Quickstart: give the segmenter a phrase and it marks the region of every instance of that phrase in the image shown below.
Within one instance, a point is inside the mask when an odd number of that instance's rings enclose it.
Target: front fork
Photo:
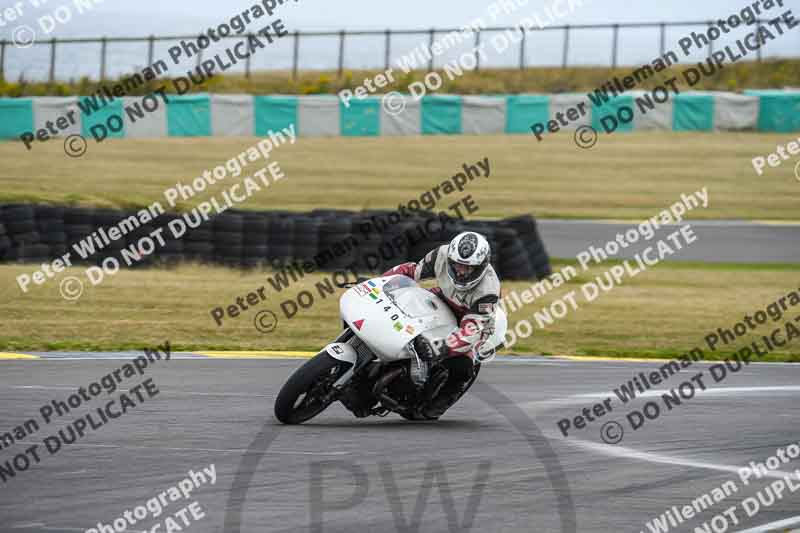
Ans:
[[[344,360],[351,363],[350,367],[339,377],[333,385],[329,396],[334,396],[347,386],[352,379],[355,373],[359,371],[368,364],[371,360],[364,358],[359,358],[357,352],[348,344],[347,348],[353,361]],[[341,334],[337,337],[335,341],[327,346],[326,350],[332,357],[343,360],[340,356],[344,355],[344,348],[340,345],[347,344],[355,335],[349,327],[345,327]]]

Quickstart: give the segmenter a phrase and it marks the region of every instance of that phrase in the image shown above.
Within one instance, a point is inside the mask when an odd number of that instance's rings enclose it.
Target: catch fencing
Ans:
[[[518,69],[523,70],[532,66],[535,58],[530,52],[528,42],[536,33],[560,33],[562,37],[560,65],[563,69],[577,64],[570,62],[570,49],[574,46],[575,32],[583,30],[608,31],[609,64],[613,69],[620,65],[620,38],[623,30],[652,30],[658,34],[659,55],[663,56],[666,50],[667,30],[671,28],[703,28],[713,25],[711,21],[678,22],[607,23],[601,24],[545,25],[540,28],[499,26],[482,28],[474,33],[474,43],[477,49],[484,39],[490,39],[493,34],[511,31],[520,31]],[[295,31],[290,34],[292,41],[291,76],[296,79],[301,68],[301,42],[320,38],[332,40],[338,50],[335,66],[331,65],[330,69],[335,69],[340,78],[346,68],[347,39],[369,37],[383,43],[383,68],[389,69],[393,55],[393,43],[396,37],[425,37],[430,48],[438,37],[448,33],[460,31],[460,28],[430,28],[432,29],[384,30]],[[151,66],[155,59],[155,48],[157,43],[176,43],[182,40],[196,39],[198,35],[159,36],[151,35],[144,37],[123,37],[53,38],[32,43],[36,47],[47,47],[49,51],[48,81],[52,82],[59,78],[57,69],[59,55],[58,51],[66,45],[94,46],[97,59],[97,79],[103,80],[107,79],[109,64],[118,64],[111,45],[118,44],[143,44],[142,60]],[[13,48],[13,42],[0,39],[0,78],[4,78],[8,54],[7,49]],[[254,68],[249,57],[244,64],[244,76],[249,78]],[[220,38],[229,41],[245,41],[248,33]],[[481,65],[480,55],[476,52],[476,70],[490,65]],[[428,61],[427,70],[433,70],[436,66],[432,55]],[[713,55],[714,45],[713,41],[708,44],[709,56]],[[762,61],[762,52],[760,47],[757,51],[757,61]],[[197,65],[201,64],[204,56],[201,52],[197,57]],[[767,21],[757,20],[756,27],[760,27]],[[272,65],[262,70],[281,70]],[[372,68],[380,68],[379,64]]]

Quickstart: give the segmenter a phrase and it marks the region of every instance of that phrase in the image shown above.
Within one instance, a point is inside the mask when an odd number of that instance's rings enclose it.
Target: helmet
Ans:
[[[458,290],[468,290],[478,285],[484,276],[490,263],[491,253],[490,246],[486,238],[476,232],[463,232],[453,238],[448,247],[447,258],[447,273],[450,279]]]

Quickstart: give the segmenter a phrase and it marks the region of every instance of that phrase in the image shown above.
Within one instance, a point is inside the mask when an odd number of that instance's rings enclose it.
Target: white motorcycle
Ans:
[[[408,420],[426,420],[435,419],[421,414],[421,407],[435,395],[447,379],[447,374],[435,350],[457,326],[456,317],[444,302],[406,276],[392,275],[341,286],[350,288],[340,298],[340,313],[346,327],[338,338],[293,373],[278,394],[274,408],[277,419],[286,424],[298,424],[310,420],[338,400],[358,417],[385,416],[394,411]],[[481,365],[492,360],[501,347],[507,326],[507,317],[499,306],[496,311],[494,330],[476,349],[474,375],[451,404],[458,400],[474,383]]]

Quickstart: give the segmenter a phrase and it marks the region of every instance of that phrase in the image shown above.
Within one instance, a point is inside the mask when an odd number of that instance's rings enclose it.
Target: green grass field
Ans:
[[[235,299],[266,284],[267,271],[242,271],[189,265],[172,270],[145,270],[123,271],[92,288],[78,269],[68,272],[82,278],[86,287],[81,299],[71,302],[60,298],[58,278],[21,295],[14,280],[17,275],[32,269],[17,265],[0,265],[0,314],[3,318],[0,345],[3,351],[26,350],[112,350],[135,349],[169,340],[176,350],[316,350],[339,334],[338,295],[320,298],[313,286],[328,275],[314,274],[278,294],[267,284],[267,300],[235,318],[226,318],[219,328],[211,318],[210,309],[235,303]],[[728,328],[799,286],[796,266],[708,265],[667,263],[642,273],[589,303],[578,298],[579,309],[514,345],[514,353],[674,357],[702,344],[704,336],[720,327]],[[600,275],[609,267],[595,267],[510,315],[510,323],[527,318],[565,294]],[[310,290],[317,296],[314,305],[287,320],[281,312],[280,303],[293,298],[302,290]],[[259,333],[252,324],[258,311],[270,309],[278,316],[278,327],[270,334]],[[800,361],[800,339],[796,339],[770,356],[769,360]],[[711,353],[703,347],[710,357],[726,356],[758,337],[751,335]],[[509,282],[503,284],[504,291],[526,289],[531,283]],[[767,335],[781,323],[768,323],[754,333]],[[794,308],[784,320],[800,315],[800,308]]]
[[[531,212],[537,217],[598,218],[638,220],[655,214],[684,194],[707,187],[710,195],[710,208],[691,211],[691,218],[798,220],[797,197],[800,187],[789,162],[757,176],[750,162],[757,155],[766,155],[795,137],[787,134],[642,132],[602,135],[594,149],[578,149],[571,134],[555,134],[538,143],[533,135],[504,136],[434,136],[387,138],[298,138],[295,145],[284,145],[271,153],[289,178],[258,194],[241,207],[248,209],[286,209],[302,211],[317,208],[396,208],[457,173],[463,164],[489,157],[492,177],[471,182],[462,194],[471,194],[480,207],[479,216],[496,218]],[[85,156],[74,160],[64,154],[62,141],[38,142],[29,153],[20,142],[0,142],[0,202],[34,201],[121,207],[142,206],[164,200],[162,191],[180,181],[186,183],[255,144],[257,138],[170,138],[142,140],[112,140],[97,144],[91,141]],[[223,189],[219,187],[179,206],[185,210]],[[446,209],[444,201],[436,209]]]

